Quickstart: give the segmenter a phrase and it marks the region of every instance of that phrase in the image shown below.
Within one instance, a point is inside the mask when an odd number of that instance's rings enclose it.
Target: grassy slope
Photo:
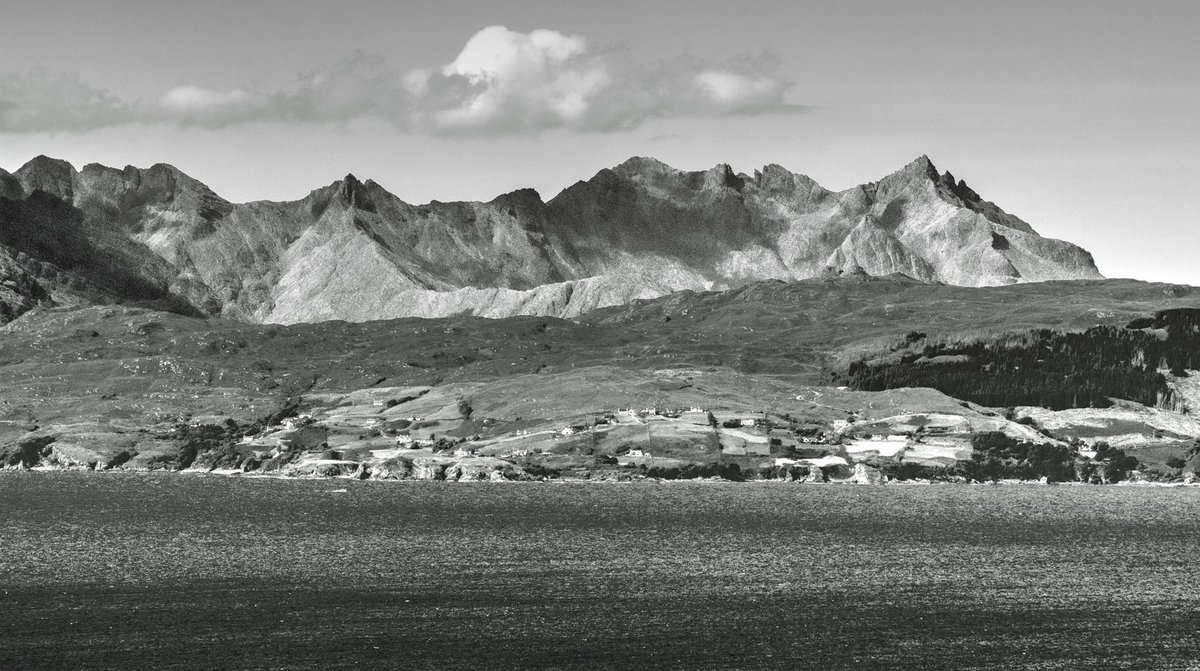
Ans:
[[[494,321],[476,318],[406,319],[354,324],[338,322],[283,327],[251,325],[119,307],[34,311],[0,331],[0,447],[11,447],[35,428],[80,436],[79,445],[112,452],[171,449],[166,430],[182,419],[199,418],[216,423],[227,417],[244,424],[274,414],[292,397],[343,394],[366,387],[431,386],[448,398],[477,395],[480,415],[557,421],[626,405],[702,405],[746,409],[782,408],[792,402],[798,412],[817,412],[794,401],[798,385],[820,384],[855,355],[914,329],[933,334],[982,333],[1033,327],[1076,329],[1099,324],[1120,324],[1163,308],[1200,305],[1194,288],[1122,280],[1062,282],[979,289],[920,284],[904,280],[843,278],[792,283],[768,282],[720,293],[685,293],[592,313],[575,322],[529,316]],[[708,371],[690,380],[652,372],[663,368]],[[843,414],[849,404],[872,404],[859,396],[834,405]],[[954,405],[930,399],[928,405]]]

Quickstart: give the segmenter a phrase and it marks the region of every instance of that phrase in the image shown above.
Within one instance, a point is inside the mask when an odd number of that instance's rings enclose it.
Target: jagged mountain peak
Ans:
[[[795,191],[799,186],[809,190],[815,188],[823,190],[817,182],[806,175],[795,173],[778,164],[772,163],[764,166],[759,170],[754,170],[754,175],[750,178],[758,189],[768,193],[785,193]]]
[[[905,165],[900,171],[908,174],[919,175],[924,175],[936,180],[940,176],[936,167],[931,160],[926,154],[922,154]]]
[[[362,191],[363,185],[352,173],[348,173],[346,176],[336,182],[337,186],[337,194],[348,202],[352,200],[356,194]]]
[[[735,173],[730,165],[726,163],[720,163],[715,166],[704,173],[704,187],[708,189],[727,187],[739,191],[744,187],[745,182],[745,178]]]
[[[1045,239],[922,155],[880,181],[834,193],[778,164],[767,164],[750,177],[721,162],[705,170],[682,171],[652,157],[634,157],[563,190],[547,203],[534,189],[519,189],[487,201],[407,204],[373,181],[347,174],[297,201],[232,204],[171,165],[117,169],[89,163],[79,174],[66,162],[39,156],[9,178],[0,172],[0,204],[23,231],[34,231],[47,220],[78,222],[79,253],[69,258],[17,240],[0,243],[33,259],[25,270],[44,286],[38,296],[64,291],[56,279],[68,267],[90,268],[88,277],[122,301],[129,292],[104,279],[117,270],[153,271],[150,284],[210,314],[254,321],[362,320],[466,313],[490,316],[521,314],[573,316],[592,309],[680,291],[730,288],[766,279],[797,280],[832,273],[906,274],[922,281],[969,285],[1100,277],[1089,254],[1070,243]],[[93,254],[121,236],[129,238],[98,268]]]
[[[364,184],[355,177],[351,172],[344,177],[335,181],[325,188],[316,190],[310,194],[309,199],[314,200],[313,213],[318,214],[326,209],[335,201],[348,208],[371,212],[377,212],[375,200],[371,195],[372,191],[385,191],[370,179]]]
[[[42,154],[31,159],[19,168],[17,174],[27,174],[35,171],[40,172],[52,172],[58,174],[69,174],[75,172],[75,170],[71,163],[63,159],[55,158]]]
[[[923,188],[941,183],[942,175],[927,155],[922,154],[899,169],[882,178],[876,183],[881,191],[897,190],[912,186]]]
[[[675,175],[684,172],[652,157],[635,156],[628,159],[611,169],[614,172],[621,176],[628,177],[662,175]]]
[[[68,162],[62,159],[53,158],[43,155],[39,155],[26,163],[13,174],[21,183],[26,194],[39,190],[68,202],[72,201],[74,192],[73,179],[76,174],[75,168]]]
[[[488,203],[497,207],[503,207],[507,206],[520,208],[541,207],[544,203],[539,192],[535,189],[531,188],[522,188],[498,196]]]

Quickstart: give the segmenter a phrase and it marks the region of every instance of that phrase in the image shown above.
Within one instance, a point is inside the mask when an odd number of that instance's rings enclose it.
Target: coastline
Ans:
[[[742,480],[733,480],[717,477],[685,478],[661,478],[632,475],[626,478],[563,476],[554,477],[536,476],[517,478],[467,478],[377,477],[371,472],[365,478],[356,472],[331,475],[304,473],[263,472],[256,470],[187,468],[179,470],[144,468],[89,468],[80,466],[38,465],[31,467],[0,467],[0,474],[7,472],[47,473],[58,472],[120,474],[166,474],[196,477],[223,477],[293,481],[354,481],[399,482],[575,484],[613,485],[660,484],[728,484],[774,486],[873,486],[909,487],[958,486],[983,487],[1113,487],[1200,488],[1200,479],[1173,481],[1154,481],[1137,478],[1114,483],[1062,482],[1049,482],[1042,480],[1001,479],[994,481],[949,481],[922,479],[880,479],[876,481],[863,481],[853,477],[820,481],[774,478],[749,478]]]

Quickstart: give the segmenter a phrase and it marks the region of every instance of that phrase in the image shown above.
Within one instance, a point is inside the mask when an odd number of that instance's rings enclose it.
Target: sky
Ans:
[[[744,173],[775,162],[837,190],[881,178],[922,154],[1046,236],[1081,244],[1107,276],[1200,285],[1200,223],[1188,203],[1200,183],[1200,2],[772,1],[425,1],[229,2],[0,0],[0,167],[12,171],[38,154],[121,167],[171,163],[231,201],[296,199],[349,173],[374,180],[408,202],[486,200],[518,188],[535,187],[547,201],[565,187],[634,156],[652,156],[687,171],[726,163]]]

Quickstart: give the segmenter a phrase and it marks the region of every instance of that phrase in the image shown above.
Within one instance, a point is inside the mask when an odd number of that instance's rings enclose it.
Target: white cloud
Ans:
[[[756,77],[718,70],[710,70],[695,75],[695,82],[715,108],[722,109],[729,112],[742,111],[754,111],[768,108],[779,102],[785,85],[771,77]]]
[[[431,113],[434,130],[445,132],[535,131],[553,127],[577,127],[585,122],[592,99],[613,82],[604,60],[587,57],[587,44],[583,37],[546,30],[536,30],[526,35],[496,25],[480,30],[466,44],[456,59],[442,69],[441,74],[449,88],[460,78],[459,101],[446,108],[439,100],[428,106],[426,100],[418,100],[415,106],[418,116]]]
[[[610,49],[592,50],[584,37],[544,29],[523,33],[492,25],[473,34],[453,61],[441,67],[399,71],[386,64],[380,56],[361,53],[302,75],[292,85],[271,92],[240,87],[216,89],[181,83],[152,100],[126,103],[71,76],[38,70],[16,75],[0,75],[0,131],[81,130],[126,122],[165,122],[213,128],[258,121],[341,123],[360,118],[383,118],[403,130],[448,135],[534,134],[551,128],[580,132],[606,132],[634,128],[648,119],[687,116],[727,116],[800,111],[805,108],[785,102],[790,83],[778,75],[779,61],[768,54],[714,62],[688,56],[650,63],[637,62],[626,52]]]
[[[165,92],[157,102],[157,108],[146,111],[148,117],[157,112],[165,119],[175,121],[181,124],[211,127],[219,127],[246,121],[269,111],[271,100],[266,96],[239,88],[223,91],[189,85],[180,85]]]
[[[481,30],[469,39],[456,59],[441,70],[445,76],[461,75],[476,83],[484,82],[495,83],[512,82],[527,78],[536,80],[545,76],[548,71],[587,51],[586,41],[580,36],[563,34],[548,30],[535,30],[527,35],[512,31],[502,26],[491,26]]]
[[[412,113],[420,125],[442,134],[534,133],[551,128],[603,132],[634,128],[650,118],[763,114],[770,112],[799,112],[805,108],[784,101],[790,83],[778,76],[779,61],[772,56],[740,57],[719,64],[688,56],[650,64],[637,62],[625,52],[611,50],[591,51],[584,37],[543,30],[522,34],[497,25],[481,30],[469,40],[455,60],[441,70],[440,81],[436,75],[424,79],[430,89],[454,90],[454,95],[437,99],[415,99]]]

